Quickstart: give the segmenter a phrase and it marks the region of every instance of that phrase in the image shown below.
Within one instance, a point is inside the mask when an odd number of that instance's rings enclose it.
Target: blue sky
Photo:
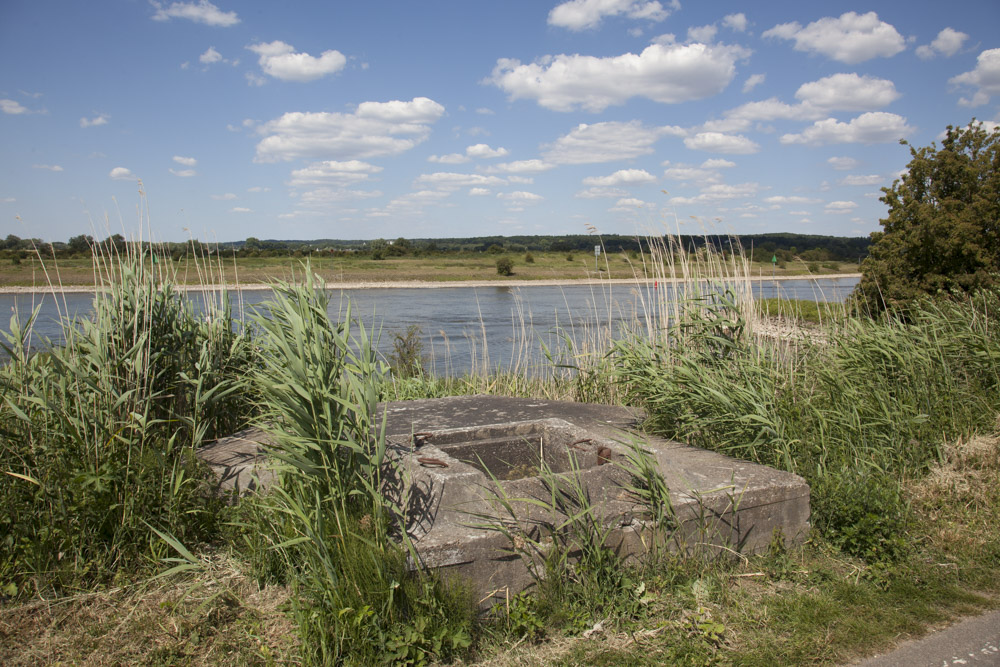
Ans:
[[[138,233],[151,234],[158,240],[375,238],[587,233],[642,234],[680,225],[683,232],[867,235],[886,212],[878,197],[910,159],[901,137],[920,147],[938,139],[947,125],[1000,121],[1000,3],[995,1],[843,3],[637,0],[361,2],[194,2],[5,0],[0,6],[0,162],[0,233],[55,241],[79,234]]]

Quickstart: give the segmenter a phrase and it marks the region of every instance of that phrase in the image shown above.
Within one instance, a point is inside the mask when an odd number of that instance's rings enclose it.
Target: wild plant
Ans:
[[[306,661],[317,664],[347,663],[367,664],[373,661],[447,659],[468,647],[471,612],[463,606],[463,596],[411,567],[397,522],[401,512],[382,493],[383,472],[389,464],[384,427],[378,416],[377,403],[387,370],[374,353],[375,346],[366,329],[352,320],[349,303],[343,321],[334,324],[328,315],[329,295],[317,286],[308,269],[303,284],[276,284],[273,299],[252,317],[260,332],[260,367],[251,378],[260,396],[262,423],[273,435],[275,443],[267,452],[276,463],[280,480],[271,493],[257,500],[258,528],[269,533],[270,548],[279,554],[293,591],[292,599]]]
[[[206,539],[215,532],[215,502],[207,492],[209,481],[193,455],[201,440],[239,428],[249,414],[237,387],[250,358],[246,334],[237,327],[223,298],[196,315],[191,301],[177,291],[139,244],[113,257],[95,257],[95,274],[99,281],[90,317],[63,321],[64,344],[28,353],[28,329],[15,318],[5,348],[11,362],[1,369],[3,396],[0,413],[5,481],[0,490],[0,527],[6,536],[0,552],[0,579],[23,594],[31,589],[40,594],[85,582],[110,578],[120,569],[138,566],[144,558],[161,556],[167,547],[156,535],[156,528],[192,544]]]
[[[997,303],[996,293],[981,293],[970,299],[924,303],[908,312],[908,321],[890,315],[877,320],[844,318],[829,322],[822,338],[789,345],[757,334],[740,299],[712,293],[672,306],[675,318],[664,337],[633,335],[616,344],[621,389],[631,401],[648,409],[648,427],[666,436],[802,474],[813,486],[814,524],[847,552],[875,560],[900,556],[899,539],[905,529],[907,511],[898,488],[902,477],[919,473],[938,456],[938,447],[945,438],[971,433],[983,415],[996,412],[998,404],[997,334],[991,320]],[[877,489],[884,519],[859,530],[857,521],[848,520],[859,488]]]

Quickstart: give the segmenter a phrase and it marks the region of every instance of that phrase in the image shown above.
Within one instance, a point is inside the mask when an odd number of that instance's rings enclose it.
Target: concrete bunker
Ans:
[[[640,433],[641,414],[628,408],[566,402],[482,396],[461,397],[391,402],[380,406],[386,416],[384,431],[397,463],[387,480],[386,492],[404,508],[406,525],[420,565],[462,578],[475,588],[484,606],[508,598],[533,585],[532,562],[511,548],[510,533],[490,529],[483,517],[493,517],[536,537],[562,522],[566,508],[543,507],[552,496],[552,483],[578,482],[593,510],[593,515],[607,530],[606,546],[626,559],[646,554],[652,533],[648,508],[627,491],[632,480],[625,464],[631,442],[646,451],[669,488],[675,523],[668,547],[687,553],[709,553],[733,550],[745,553],[765,551],[776,528],[791,542],[803,541],[809,529],[809,489],[804,480],[796,475]],[[205,447],[200,454],[215,470],[222,486],[262,487],[272,480],[265,462],[267,435],[253,429]],[[498,499],[505,499],[515,516],[508,516]]]

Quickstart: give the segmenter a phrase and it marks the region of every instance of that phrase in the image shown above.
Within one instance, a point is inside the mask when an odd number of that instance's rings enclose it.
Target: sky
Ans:
[[[910,160],[901,138],[918,147],[940,140],[947,125],[965,126],[975,117],[992,129],[1000,119],[1000,3],[995,0],[838,2],[696,0],[304,1],[3,0],[0,6],[0,228],[0,233],[60,242],[79,234],[182,240],[436,238],[492,235],[788,232],[860,237],[878,229],[887,208],[877,199]]]

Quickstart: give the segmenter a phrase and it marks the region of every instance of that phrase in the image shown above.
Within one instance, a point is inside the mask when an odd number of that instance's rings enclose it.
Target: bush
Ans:
[[[172,553],[161,538],[164,533],[188,545],[212,539],[221,502],[212,495],[207,471],[193,453],[204,440],[232,433],[246,424],[253,396],[241,384],[253,362],[248,332],[235,324],[227,305],[208,307],[209,318],[196,313],[192,302],[155,272],[149,256],[122,256],[104,263],[90,318],[63,322],[65,345],[32,354],[27,345],[31,324],[15,320],[0,344],[11,360],[0,371],[0,478],[0,570],[0,578],[13,592],[52,592],[111,580],[117,573],[133,572]]]
[[[572,252],[568,253],[567,252],[566,259],[568,261],[574,261],[574,256]]]
[[[527,265],[528,264],[534,263],[535,259],[531,252],[527,252],[524,257],[524,261]]]
[[[981,124],[970,123],[966,128],[948,128],[940,150],[934,145],[917,149],[910,147],[911,159],[904,174],[891,187],[882,189],[884,196],[879,199],[888,206],[888,216],[880,221],[884,231],[872,233],[870,255],[861,264],[862,277],[854,296],[871,312],[880,312],[888,307],[908,309],[920,296],[929,294],[970,293],[996,284],[1000,259],[1000,238],[995,229],[1000,209],[1000,127],[988,133]]]
[[[496,268],[498,275],[505,276],[509,276],[513,274],[513,261],[507,257],[502,257],[496,260]]]
[[[424,375],[424,365],[423,344],[421,340],[422,331],[419,325],[413,324],[408,327],[405,334],[394,333],[393,350],[389,357],[389,362],[393,375],[398,378],[410,378]]]
[[[811,508],[816,529],[828,540],[842,551],[871,563],[890,563],[899,560],[906,552],[908,545],[905,534],[910,515],[910,509],[903,496],[899,481],[881,473],[846,468],[835,473],[829,473],[812,482],[810,493]]]

